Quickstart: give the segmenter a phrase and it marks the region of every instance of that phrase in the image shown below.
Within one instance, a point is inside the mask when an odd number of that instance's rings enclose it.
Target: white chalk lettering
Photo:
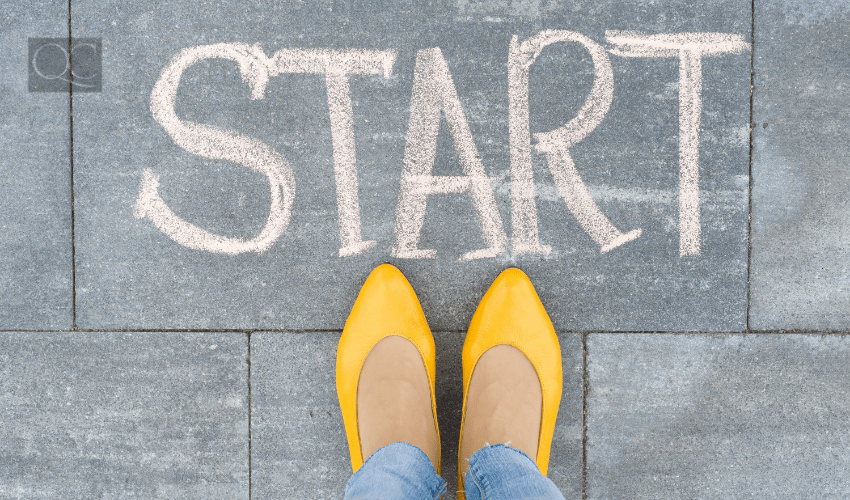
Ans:
[[[417,52],[400,194],[396,217],[396,243],[392,250],[392,256],[403,258],[436,258],[436,250],[417,248],[424,219],[427,199],[429,194],[470,192],[488,247],[466,253],[459,259],[466,260],[498,256],[506,251],[506,237],[491,186],[491,181],[486,174],[460,103],[449,69],[439,48],[431,48]],[[442,109],[445,115],[465,176],[432,176]]]
[[[244,77],[251,86],[253,99],[262,99],[269,77],[287,73],[325,74],[326,78],[333,147],[334,165],[341,240],[340,257],[358,254],[376,245],[375,241],[362,241],[359,208],[352,111],[348,77],[357,74],[382,74],[389,77],[396,54],[390,51],[311,49],[282,49],[269,60],[258,46],[251,47],[243,44],[218,44],[183,50],[163,72],[152,93],[151,108],[153,115],[179,145],[188,151],[205,157],[231,160],[267,174],[272,184],[272,201],[269,221],[259,236],[248,241],[214,235],[182,220],[173,213],[157,194],[157,179],[150,170],[145,172],[136,211],[137,216],[150,218],[166,234],[187,247],[233,254],[249,251],[263,252],[278,238],[287,225],[294,191],[294,179],[284,158],[259,141],[208,126],[181,121],[174,111],[174,101],[182,72],[194,63],[206,58],[223,58],[236,60]],[[280,190],[284,195],[281,201]]]
[[[714,33],[645,34],[621,31],[606,31],[610,51],[582,34],[563,30],[545,30],[521,42],[514,35],[508,49],[509,144],[511,171],[511,255],[552,254],[552,247],[540,242],[531,152],[545,155],[558,195],[603,254],[641,236],[641,228],[621,233],[601,211],[578,172],[570,149],[590,135],[605,118],[613,101],[614,79],[609,53],[622,57],[677,58],[679,66],[679,256],[700,255],[701,239],[699,175],[699,132],[701,116],[702,57],[743,52],[750,48],[741,35]],[[391,75],[397,52],[390,50],[333,49],[281,49],[268,58],[259,46],[240,43],[220,43],[182,49],[166,66],[151,91],[150,112],[179,147],[204,158],[230,161],[263,174],[268,179],[271,193],[268,220],[254,238],[226,237],[209,232],[178,217],[158,194],[160,178],[149,168],[144,169],[134,211],[136,218],[147,218],[170,239],[189,248],[233,255],[248,252],[262,253],[272,246],[289,224],[295,191],[294,174],[283,156],[261,141],[233,131],[179,119],[174,108],[182,74],[195,63],[208,59],[224,59],[236,62],[253,100],[263,99],[269,78],[286,73],[324,75],[328,100],[339,225],[340,257],[358,255],[378,245],[376,241],[362,239],[351,85],[351,75]],[[429,194],[470,194],[486,247],[461,254],[460,261],[501,256],[508,252],[507,239],[492,187],[474,141],[451,74],[440,47],[417,51],[409,118],[391,255],[401,258],[435,258],[438,250],[419,248]],[[560,42],[579,43],[591,56],[595,75],[589,95],[576,115],[563,126],[547,132],[530,134],[529,75],[532,66],[546,46]],[[444,115],[464,175],[433,176],[438,135]]]
[[[352,108],[348,75],[382,74],[386,78],[390,76],[396,55],[393,51],[309,49],[284,49],[275,53],[276,74],[291,73],[325,74],[331,127],[341,246],[339,253],[340,257],[356,255],[376,245],[376,241],[362,241],[357,177]]]
[[[532,253],[548,255],[552,250],[551,246],[540,244],[538,233],[537,214],[531,156],[531,142],[529,120],[528,85],[529,69],[537,54],[528,51],[528,40],[521,47],[516,36],[513,36],[509,46],[508,69],[509,104],[509,138],[511,169],[511,186],[512,254],[517,255]]]
[[[220,58],[237,62],[242,78],[250,86],[252,99],[261,99],[274,65],[258,46],[236,43],[221,43],[184,49],[166,66],[152,91],[150,108],[154,118],[180,147],[191,153],[207,158],[232,161],[266,175],[271,186],[271,201],[268,219],[260,234],[249,240],[219,236],[186,222],[172,212],[157,193],[158,180],[151,170],[145,169],[134,215],[139,218],[147,217],[165,234],[178,243],[189,248],[219,253],[236,254],[247,252],[262,252],[268,249],[282,233],[288,224],[295,187],[294,178],[285,158],[262,142],[231,131],[223,130],[206,125],[182,120],[176,115],[174,105],[181,76],[186,69],[203,59]]]
[[[576,168],[569,149],[590,134],[605,117],[613,98],[613,72],[605,49],[585,36],[571,31],[545,30],[519,44],[515,35],[510,44],[508,69],[509,81],[509,112],[511,172],[512,218],[513,231],[512,242],[513,254],[534,253],[549,254],[552,248],[539,242],[531,156],[528,97],[528,77],[530,68],[544,47],[553,43],[569,41],[579,43],[589,51],[593,62],[595,75],[590,94],[577,115],[565,125],[552,131],[535,134],[537,152],[545,154],[558,191],[570,210],[584,229],[601,248],[604,253],[640,236],[642,230],[636,229],[624,234],[615,227],[601,211],[591,197]]]
[[[679,57],[679,153],[680,175],[679,201],[680,255],[700,255],[700,237],[701,239],[699,180],[699,131],[701,115],[701,97],[702,79],[701,58],[705,56],[732,53],[741,53],[749,48],[741,35],[714,33],[645,34],[631,32],[606,31],[606,40],[615,47],[610,53],[625,57]]]

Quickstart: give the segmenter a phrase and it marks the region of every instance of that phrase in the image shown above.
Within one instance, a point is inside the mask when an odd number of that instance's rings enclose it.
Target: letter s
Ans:
[[[158,179],[150,169],[145,169],[134,213],[137,218],[147,217],[164,233],[178,243],[189,248],[233,255],[251,251],[260,253],[268,249],[284,231],[290,219],[295,183],[290,167],[281,155],[262,142],[239,133],[179,119],[174,109],[177,91],[182,73],[189,67],[204,59],[219,58],[237,61],[243,80],[251,87],[251,99],[262,99],[270,72],[275,75],[275,64],[265,55],[260,47],[239,43],[221,43],[183,49],[166,67],[152,90],[150,108],[154,118],[168,133],[177,144],[189,152],[207,158],[233,161],[268,176],[271,190],[271,201],[268,219],[260,234],[252,239],[230,238],[213,234],[185,221],[173,213],[157,193]]]

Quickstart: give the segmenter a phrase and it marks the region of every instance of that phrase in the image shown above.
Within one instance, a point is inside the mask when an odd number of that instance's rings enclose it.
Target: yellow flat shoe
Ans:
[[[363,285],[345,325],[338,347],[336,366],[336,386],[350,451],[352,468],[355,473],[368,457],[363,456],[358,417],[358,388],[361,372],[367,357],[377,343],[388,336],[399,336],[411,342],[421,356],[430,387],[431,405],[437,437],[437,461],[436,470],[439,475],[439,433],[436,415],[435,380],[435,343],[415,292],[403,274],[392,265],[384,264],[374,269]]]
[[[547,475],[552,438],[562,391],[563,380],[561,351],[554,328],[529,278],[520,269],[510,268],[500,274],[483,297],[472,319],[462,351],[463,379],[463,412],[458,452],[458,484],[460,489],[464,483],[461,450],[463,443],[463,431],[467,413],[467,401],[471,379],[477,363],[484,353],[494,346],[508,345],[518,349],[532,364],[539,380],[542,397],[541,421],[535,461],[542,474]],[[460,490],[457,498],[464,500],[466,495]]]

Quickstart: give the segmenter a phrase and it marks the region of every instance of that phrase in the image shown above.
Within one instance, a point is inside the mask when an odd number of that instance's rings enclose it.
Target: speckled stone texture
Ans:
[[[757,2],[755,28],[755,89],[753,107],[753,190],[750,328],[768,330],[846,330],[850,325],[850,269],[848,263],[850,213],[848,209],[850,122],[847,111],[850,107],[850,4],[841,0],[798,0],[792,1]]]
[[[0,124],[2,128],[0,135],[0,329],[69,329],[73,320],[72,295],[71,186],[69,93],[28,92],[29,65],[28,37],[68,37],[68,2],[56,0],[38,0],[31,2],[4,2],[0,24]]]
[[[247,335],[232,333],[4,333],[0,334],[0,499],[62,498],[67,499],[118,498],[174,499],[244,499],[248,498],[248,396]]]
[[[0,18],[0,344],[0,498],[340,498],[351,470],[334,383],[335,350],[341,329],[363,282],[375,266],[388,261],[400,268],[415,288],[437,339],[437,391],[445,476],[454,494],[457,438],[461,415],[461,350],[464,332],[481,297],[501,270],[514,265],[529,274],[560,336],[564,359],[564,391],[548,475],[569,498],[671,498],[848,498],[850,395],[847,331],[850,327],[850,274],[848,268],[850,165],[850,4],[845,0],[617,0],[400,0],[218,1],[39,0],[4,4]],[[272,55],[283,49],[354,49],[394,51],[390,73],[349,77],[361,237],[376,244],[358,254],[340,257],[342,218],[337,184],[329,102],[339,103],[321,74],[274,74],[252,100],[250,80],[233,60],[207,59],[186,68],[178,81],[173,110],[179,119],[259,140],[290,165],[295,186],[288,225],[266,250],[232,255],[190,248],[167,236],[138,204],[144,178],[158,178],[158,196],[174,215],[214,235],[247,240],[259,235],[272,209],[268,177],[233,160],[204,158],[170,135],[152,108],[152,91],[167,67],[183,50],[218,43],[241,44],[246,53]],[[512,36],[520,43],[546,30],[567,30],[588,38],[612,64],[612,103],[597,127],[568,150],[598,210],[622,233],[641,228],[641,237],[605,252],[567,207],[545,155],[531,153],[539,238],[551,254],[522,254],[515,245],[508,70]],[[397,225],[418,53],[438,47],[445,60],[477,153],[489,182],[507,245],[497,256],[465,261],[460,256],[488,245],[470,192],[428,195],[418,248],[437,250],[434,258],[393,257],[402,225]],[[698,138],[700,253],[680,254],[680,155],[682,76],[679,57],[624,57],[610,40],[614,31],[658,35],[712,33],[733,36],[741,50],[702,57]],[[561,127],[579,114],[597,78],[590,52],[574,41],[544,47],[529,71],[530,134]],[[99,92],[31,92],[29,39],[69,37],[101,41],[102,60]],[[441,112],[432,174],[443,177],[464,175],[447,113]]]
[[[714,498],[841,499],[850,495],[847,472],[850,461],[850,436],[847,431],[850,418],[850,337],[810,335],[704,335],[698,334],[654,335],[591,334],[588,341],[589,382],[587,427],[588,495],[589,499]]]

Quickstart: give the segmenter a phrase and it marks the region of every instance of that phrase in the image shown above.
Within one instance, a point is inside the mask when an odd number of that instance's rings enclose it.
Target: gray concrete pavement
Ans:
[[[335,346],[361,283],[376,264],[389,261],[405,272],[418,294],[437,340],[439,417],[443,431],[444,473],[452,493],[462,390],[460,358],[463,335],[479,300],[500,270],[517,265],[530,275],[560,335],[565,383],[549,474],[567,498],[843,498],[848,496],[848,323],[847,220],[850,7],[842,0],[572,1],[551,0],[394,2],[371,0],[176,2],[70,1],[45,1],[5,4],[0,19],[0,290],[0,498],[340,498],[350,467],[334,385]],[[75,40],[98,40],[102,61],[90,61],[85,47],[59,59],[69,29]],[[32,58],[32,39],[60,39],[49,58]],[[74,75],[73,91],[41,92]],[[83,86],[98,71],[101,87]]]
[[[0,33],[0,111],[3,118],[0,139],[0,263],[0,329],[67,329],[72,327],[73,315],[72,301],[71,180],[69,137],[69,105],[67,93],[29,92],[28,37],[67,37],[68,3],[55,0],[43,0],[23,3],[4,2]]]
[[[360,283],[375,265],[390,260],[410,276],[436,329],[463,330],[490,281],[507,265],[520,265],[534,280],[558,328],[588,330],[743,330],[746,326],[750,2],[727,0],[697,8],[684,1],[649,5],[582,2],[523,10],[502,9],[494,1],[460,7],[437,1],[427,8],[356,2],[312,2],[298,8],[239,2],[219,3],[215,9],[176,3],[80,2],[74,9],[74,35],[104,37],[103,93],[74,95],[78,325],[83,328],[255,328],[339,329]],[[418,210],[401,196],[408,135],[418,51],[439,46],[471,136],[468,156],[480,156],[480,173],[491,178],[489,191],[429,195],[420,231],[406,222]],[[152,89],[180,50],[218,43],[256,44],[266,58],[285,48],[386,50],[395,54],[390,75],[350,76],[351,148],[334,150],[332,129],[345,121],[332,122],[324,74],[271,75],[264,89],[254,97],[235,60],[207,59],[187,67],[162,106],[174,110],[155,117]],[[593,98],[605,118],[565,156],[529,155],[535,208],[513,215],[511,177],[525,167],[520,159],[511,160],[508,65],[511,36],[525,40],[547,29],[575,30],[602,53],[596,68],[579,42],[551,43],[531,67],[528,86],[531,133],[555,130],[573,119],[609,66],[611,93]],[[602,48],[629,50],[605,39],[610,30],[640,30],[654,33],[711,32],[738,39],[744,48],[702,57],[702,120],[698,130],[699,205],[691,230],[679,218],[680,169],[679,136],[679,57],[627,57],[606,54]],[[280,154],[294,184],[289,218],[272,208],[268,177],[227,159],[257,140]],[[436,176],[465,176],[448,121],[441,120],[433,163],[421,166]],[[222,237],[247,241],[259,236],[268,219],[279,215],[285,230],[256,253],[245,243],[234,256],[206,241]],[[182,120],[242,134],[242,138],[207,140],[192,133],[174,141]],[[570,193],[568,158],[592,198],[569,194],[570,211],[556,183]],[[436,253],[433,259],[399,251],[412,238]],[[351,239],[343,230],[374,246],[340,257]],[[528,235],[532,224],[550,253],[524,252],[538,241]],[[460,262],[467,252],[494,247],[494,256]],[[139,194],[157,178],[158,205]],[[618,246],[616,239],[639,229],[641,236]],[[683,254],[679,242],[689,238],[695,246]],[[574,214],[592,213],[582,226]],[[166,228],[189,227],[183,237]],[[354,195],[353,206],[337,198]]]
[[[248,498],[248,446],[247,335],[231,333],[124,333],[100,332],[20,333],[0,333],[0,499],[70,498],[158,498],[227,499]]]
[[[638,335],[602,334],[589,336],[587,460],[588,498],[785,498],[840,499],[850,495],[847,468],[850,458],[850,393],[849,338],[845,336],[787,335]]]
[[[846,2],[784,2],[759,4],[756,27],[755,92],[754,97],[753,176],[752,289],[749,327],[757,329],[846,330],[850,324],[850,289],[848,285],[848,210],[846,193],[850,183],[848,172],[850,134],[847,127],[850,96],[850,32],[847,22],[850,10]]]

